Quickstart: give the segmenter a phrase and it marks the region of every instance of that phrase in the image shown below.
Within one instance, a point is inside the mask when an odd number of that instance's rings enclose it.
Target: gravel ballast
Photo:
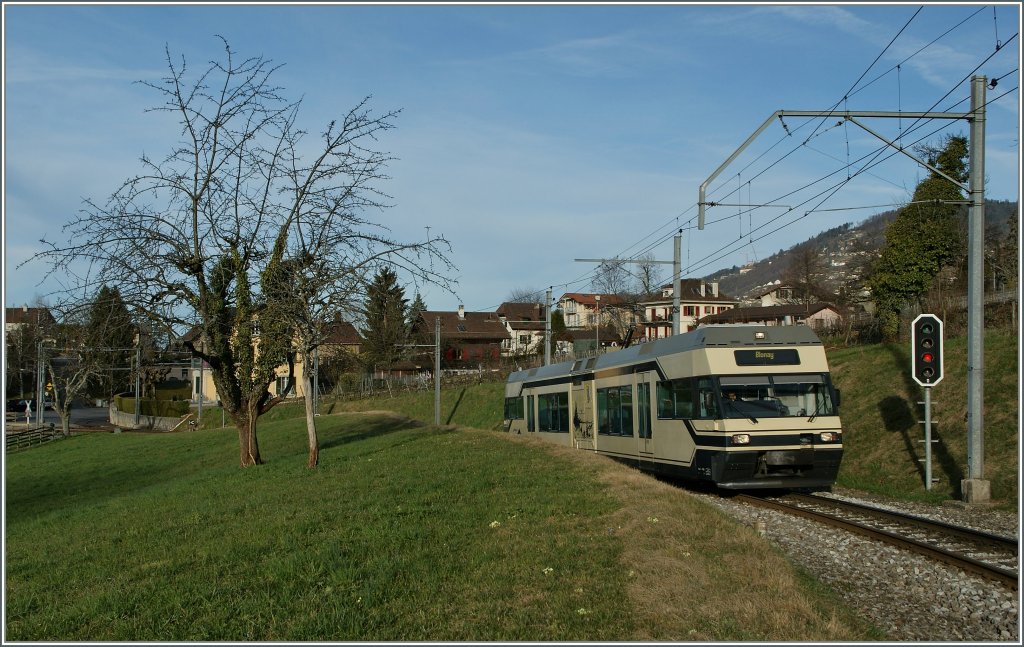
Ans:
[[[742,523],[763,531],[765,539],[787,554],[792,561],[832,588],[846,604],[896,641],[923,641],[1020,642],[1019,593],[983,578],[897,548],[812,521],[710,495],[696,494]],[[836,488],[828,496],[903,512],[1010,537],[1019,537],[1019,518],[1017,514],[995,511],[982,506],[951,505],[935,506],[894,501]]]

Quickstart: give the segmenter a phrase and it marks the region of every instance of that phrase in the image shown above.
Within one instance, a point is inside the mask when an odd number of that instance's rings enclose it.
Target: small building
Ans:
[[[413,327],[414,337],[421,339],[433,338],[436,322],[440,318],[441,365],[444,370],[476,370],[483,366],[493,365],[500,361],[503,347],[508,345],[511,335],[497,312],[467,312],[461,304],[457,311],[422,311]],[[428,366],[432,367],[432,362]]]
[[[831,304],[822,303],[814,304],[800,304],[734,308],[721,313],[706,316],[700,319],[699,324],[711,324],[734,323],[755,324],[772,326],[804,324],[817,331],[827,330],[841,324],[842,316]]]
[[[363,341],[356,328],[350,322],[336,321],[328,324],[324,341],[318,349],[318,358],[322,363],[345,353],[358,355]],[[220,401],[213,378],[213,373],[208,364],[197,357],[193,355],[189,372],[192,400]],[[302,357],[296,357],[294,368],[294,388],[290,388],[288,377],[289,370],[286,363],[276,368],[275,379],[269,390],[275,395],[304,396],[302,381],[306,369]],[[181,343],[198,340],[198,328],[193,328],[181,338]]]
[[[537,353],[542,349],[546,324],[546,314],[544,304],[540,303],[528,303],[506,302],[498,308],[497,315],[510,335],[509,339],[503,342],[502,355],[507,356],[519,356]]]
[[[700,279],[685,279],[680,282],[680,332],[687,332],[696,328],[700,319],[706,316],[718,314],[735,308],[738,301],[720,292],[718,282],[706,282]],[[643,309],[642,329],[635,334],[643,341],[665,338],[672,335],[672,315],[674,300],[673,296],[674,290],[672,283],[660,287],[660,298],[643,301],[638,305]]]
[[[612,294],[582,293],[565,293],[558,299],[558,307],[562,312],[565,325],[567,329],[575,329],[592,328],[597,326],[599,317],[601,325],[607,325],[619,316],[627,305],[624,299],[618,295]]]
[[[49,328],[57,323],[49,309],[44,307],[31,307],[24,305],[21,307],[5,308],[5,316],[4,323],[5,333],[10,334],[16,330],[28,328],[43,329]]]

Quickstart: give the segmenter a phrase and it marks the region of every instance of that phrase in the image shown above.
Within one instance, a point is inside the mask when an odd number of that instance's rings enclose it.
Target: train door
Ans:
[[[651,372],[636,374],[636,396],[635,400],[636,412],[634,417],[637,421],[638,451],[643,454],[650,454],[654,452],[652,434],[651,396],[653,377]]]
[[[572,392],[572,430],[574,443],[577,448],[588,449],[594,449],[593,408],[592,394],[590,386],[593,382],[584,382],[573,383]]]

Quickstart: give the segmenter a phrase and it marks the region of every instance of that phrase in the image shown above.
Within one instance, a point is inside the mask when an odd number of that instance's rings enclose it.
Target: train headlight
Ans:
[[[837,432],[821,432],[819,437],[822,442],[838,442],[840,438],[840,434]]]
[[[750,438],[749,434],[734,434],[731,438],[732,444],[737,445],[746,445],[750,443]]]

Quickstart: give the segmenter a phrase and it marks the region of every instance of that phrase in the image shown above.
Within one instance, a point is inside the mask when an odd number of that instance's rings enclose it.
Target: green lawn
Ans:
[[[6,457],[6,638],[15,641],[318,640],[402,640],[598,641],[652,639],[726,640],[851,639],[876,636],[798,574],[748,528],[742,528],[679,491],[602,458],[487,431],[432,427],[394,416],[337,415],[320,417],[321,466],[305,469],[305,434],[299,419],[264,423],[260,439],[267,465],[244,469],[235,466],[237,435],[231,430],[160,434],[86,434]],[[653,588],[680,602],[667,612],[644,597]],[[782,618],[775,607],[780,598],[796,606]],[[679,609],[698,604],[708,608],[698,614],[679,614]]]

